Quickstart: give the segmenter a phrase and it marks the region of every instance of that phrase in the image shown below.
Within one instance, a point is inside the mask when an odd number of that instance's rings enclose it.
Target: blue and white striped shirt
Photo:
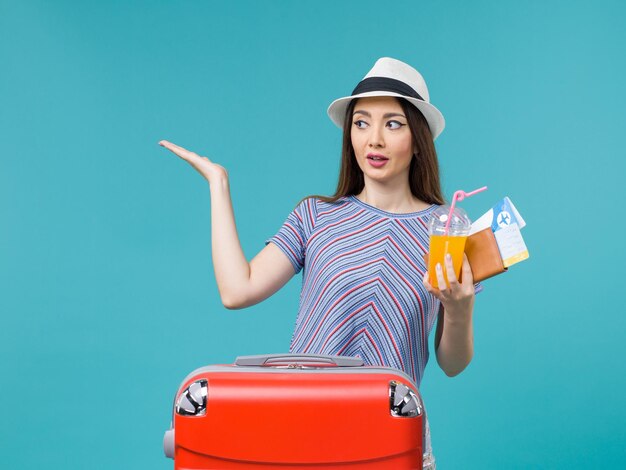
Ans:
[[[390,213],[371,206],[351,195],[332,203],[327,203],[315,198],[309,198],[301,202],[292,212],[276,235],[265,241],[275,243],[290,260],[296,273],[303,270],[300,304],[290,351],[300,353],[358,356],[367,364],[388,366],[403,370],[411,376],[419,387],[429,355],[428,336],[437,318],[440,302],[423,287],[422,280],[426,268],[423,258],[429,247],[428,220],[436,205],[418,212],[403,214]]]

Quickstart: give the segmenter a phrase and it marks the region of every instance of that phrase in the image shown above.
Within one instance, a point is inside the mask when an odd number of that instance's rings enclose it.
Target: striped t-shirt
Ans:
[[[315,198],[309,198],[301,202],[292,212],[276,235],[265,242],[276,244],[290,260],[296,273],[303,269],[302,286],[299,309],[290,348],[290,352],[299,353],[358,356],[367,364],[388,366],[403,370],[411,376],[419,387],[428,358],[428,336],[436,320],[440,302],[423,287],[422,280],[426,267],[422,256],[429,248],[428,220],[436,205],[418,212],[403,214],[390,213],[371,206],[352,196],[346,196],[333,203],[327,203]]]

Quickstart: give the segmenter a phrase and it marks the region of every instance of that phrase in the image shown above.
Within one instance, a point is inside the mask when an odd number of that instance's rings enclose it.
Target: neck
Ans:
[[[402,187],[393,188],[389,186],[366,182],[362,192],[356,195],[359,200],[386,212],[395,213],[407,213],[420,211],[429,207],[430,205],[414,197],[411,192],[408,183]]]

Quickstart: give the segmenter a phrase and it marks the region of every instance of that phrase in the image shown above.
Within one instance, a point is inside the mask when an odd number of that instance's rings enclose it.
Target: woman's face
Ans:
[[[414,152],[413,139],[406,117],[399,102],[394,97],[373,97],[357,99],[352,117],[351,140],[357,162],[364,174],[365,182],[369,179],[377,182],[395,184],[407,184],[411,159]]]

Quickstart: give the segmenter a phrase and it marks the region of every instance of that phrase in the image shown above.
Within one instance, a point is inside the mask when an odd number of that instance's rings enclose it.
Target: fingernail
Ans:
[[[446,260],[451,260],[451,256],[448,252],[448,254],[446,254]]]
[[[441,264],[439,263],[437,263],[436,268],[436,270],[441,270]]]

